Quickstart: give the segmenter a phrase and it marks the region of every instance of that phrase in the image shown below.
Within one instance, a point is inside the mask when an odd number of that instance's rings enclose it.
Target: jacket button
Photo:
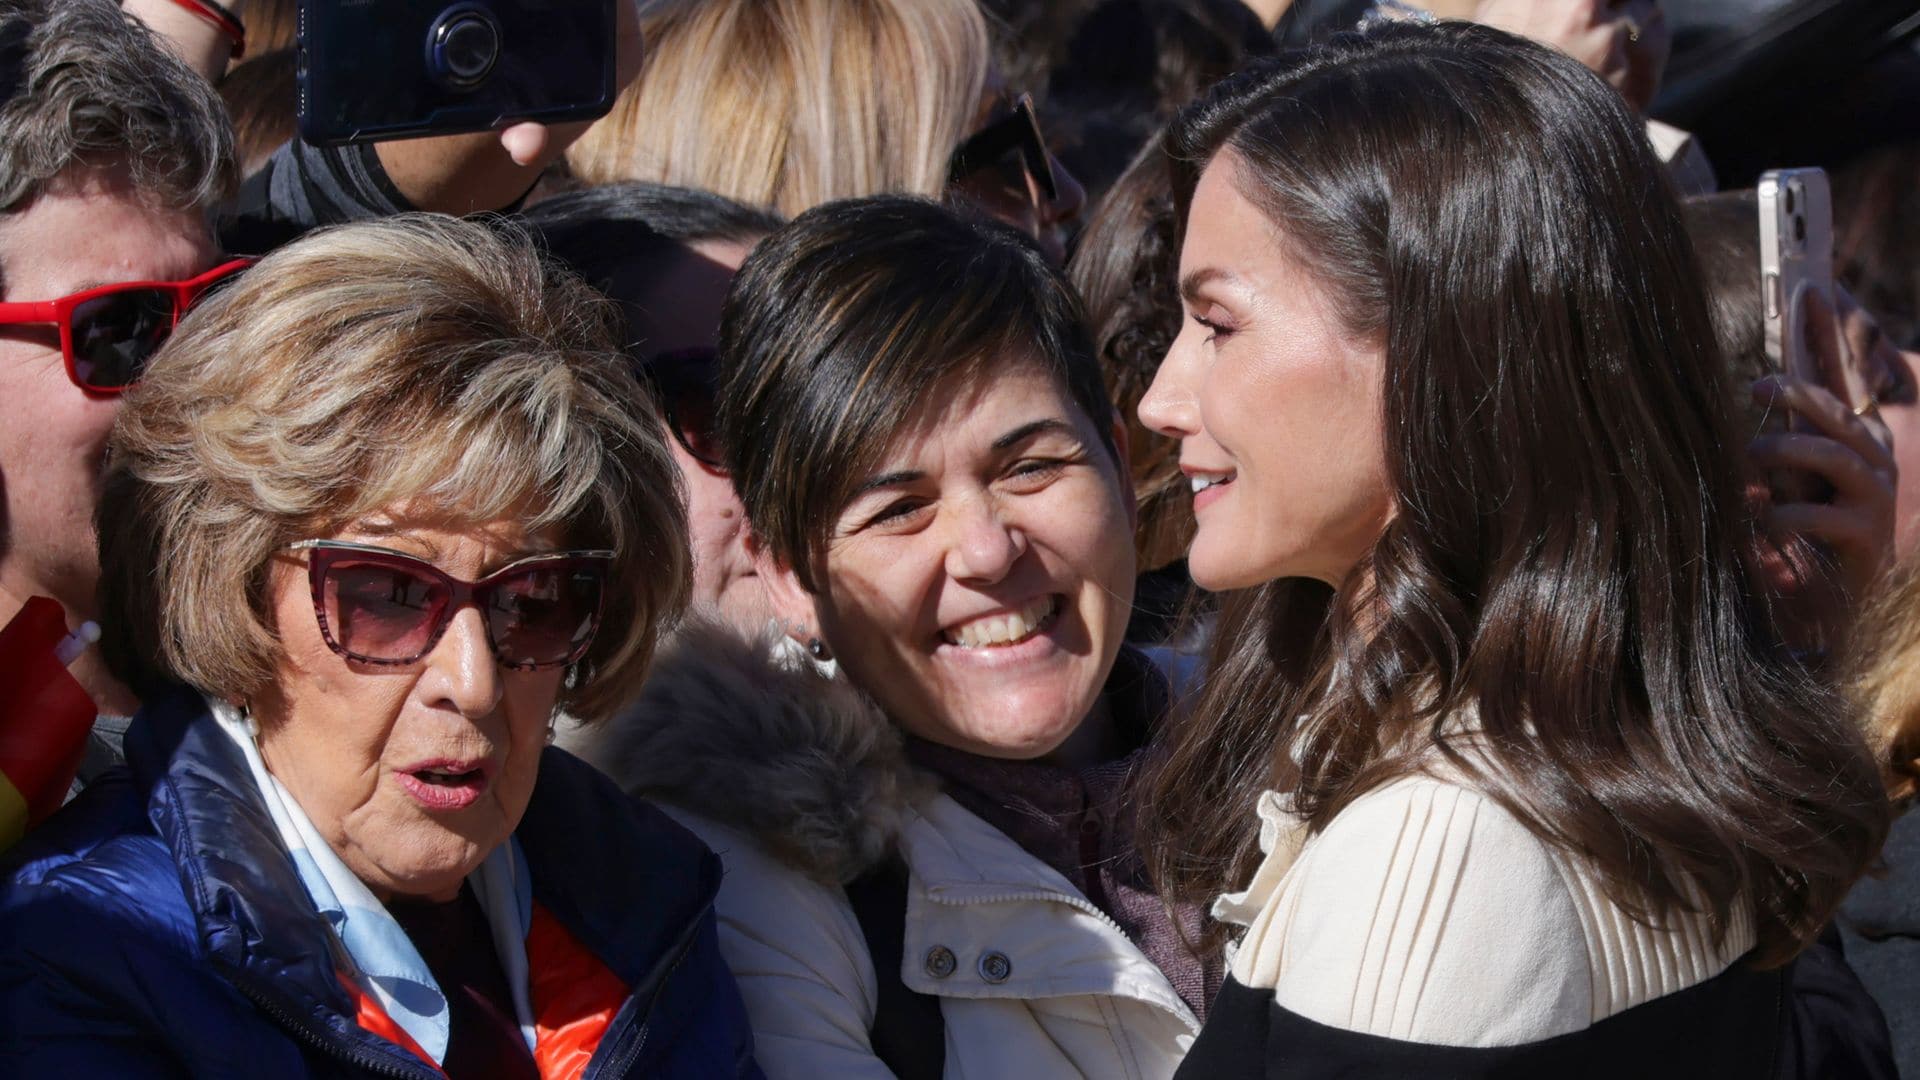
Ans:
[[[957,964],[955,956],[951,950],[944,946],[936,945],[927,952],[925,960],[925,971],[934,978],[946,978],[956,970]]]
[[[981,956],[978,967],[981,976],[987,983],[998,984],[1005,982],[1011,975],[1012,965],[1010,959],[1003,953],[996,951],[988,951]]]

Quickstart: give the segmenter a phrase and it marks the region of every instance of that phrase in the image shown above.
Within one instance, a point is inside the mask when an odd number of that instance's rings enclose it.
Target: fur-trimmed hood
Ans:
[[[560,742],[634,794],[687,810],[745,833],[782,860],[823,883],[846,884],[892,852],[909,804],[935,790],[935,782],[908,762],[899,731],[869,697],[844,680],[827,676],[802,659],[790,664],[777,657],[781,644],[771,633],[750,638],[709,620],[684,623],[661,653],[638,701],[601,726],[564,730]]]

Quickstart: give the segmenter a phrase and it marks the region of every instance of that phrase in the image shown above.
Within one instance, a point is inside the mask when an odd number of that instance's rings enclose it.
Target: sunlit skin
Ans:
[[[286,787],[340,860],[379,897],[404,896],[444,901],[456,896],[463,880],[517,827],[530,799],[564,674],[560,667],[525,672],[501,667],[489,648],[480,612],[471,605],[459,611],[430,653],[405,666],[367,665],[347,660],[329,649],[318,627],[303,553],[290,550],[274,559],[268,585],[269,607],[283,646],[274,681],[247,703],[260,729],[259,746],[269,771]],[[333,538],[383,546],[425,559],[458,579],[473,581],[525,555],[556,548],[542,538],[530,538],[511,520],[476,527],[398,519],[365,521]],[[484,763],[486,785],[476,802],[458,809],[430,809],[410,792],[402,775],[435,761]]]
[[[1236,187],[1239,159],[1227,150],[1206,167],[1195,192],[1180,262],[1182,300],[1187,317],[1138,410],[1146,427],[1181,442],[1180,466],[1189,477],[1218,482],[1193,498],[1197,529],[1187,562],[1195,582],[1210,591],[1242,588],[1281,578],[1305,577],[1339,586],[1380,536],[1392,512],[1381,418],[1384,348],[1347,334],[1315,278],[1283,254],[1294,247]]]
[[[5,502],[0,522],[0,624],[7,622],[31,595],[45,595],[63,604],[72,623],[94,616],[98,571],[93,520],[107,435],[120,406],[119,397],[90,395],[73,384],[66,373],[56,327],[31,325],[0,325],[0,496]],[[0,301],[19,302],[52,300],[99,285],[130,281],[187,279],[213,266],[219,253],[202,214],[159,207],[131,188],[122,169],[75,170],[53,183],[24,209],[0,218]],[[130,712],[132,703],[89,653],[76,663],[76,671],[102,707]]]
[[[1098,754],[1096,735],[1074,738],[1097,704],[1123,637],[1131,606],[1134,575],[1131,499],[1115,461],[1058,380],[1033,363],[1000,368],[988,379],[941,387],[905,426],[867,486],[839,515],[823,560],[820,594],[802,593],[790,574],[768,576],[787,613],[811,622],[853,683],[867,690],[904,730],[934,742],[990,757],[1024,759]],[[971,622],[1050,604],[1055,612],[1034,635],[1013,645],[968,649],[949,640]]]
[[[695,458],[675,437],[666,441],[681,475],[687,498],[689,537],[694,563],[691,603],[747,633],[760,633],[770,618],[769,605],[748,544],[744,509],[727,473]],[[726,242],[703,242],[671,249],[674,254],[625,267],[626,281],[616,279],[612,292],[635,299],[629,330],[642,357],[696,347],[716,346],[721,309],[730,281],[749,251],[748,245]]]

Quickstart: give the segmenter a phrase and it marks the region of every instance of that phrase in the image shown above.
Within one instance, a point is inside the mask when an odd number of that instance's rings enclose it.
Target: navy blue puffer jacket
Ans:
[[[109,774],[9,853],[0,892],[0,1076],[65,1077],[437,1077],[433,1064],[379,1034],[386,1019],[339,976],[331,931],[311,906],[242,761],[198,695],[183,690],[144,709],[127,736],[128,770]],[[721,874],[718,859],[685,830],[562,751],[547,749],[518,837],[530,866],[536,911],[528,946],[543,1075],[551,1077],[758,1077],[744,1007],[718,952],[712,902]]]

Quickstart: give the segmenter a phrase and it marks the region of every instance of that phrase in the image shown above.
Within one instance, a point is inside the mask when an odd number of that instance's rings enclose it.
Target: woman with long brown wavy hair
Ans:
[[[1198,522],[1189,565],[1199,585],[1228,593],[1206,691],[1172,742],[1148,812],[1160,885],[1175,900],[1239,889],[1214,907],[1223,924],[1243,924],[1226,985],[1181,1075],[1768,1075],[1783,1047],[1785,965],[1826,919],[1882,839],[1887,811],[1873,766],[1843,704],[1795,669],[1758,624],[1738,552],[1748,527],[1706,303],[1673,193],[1620,96],[1565,56],[1487,28],[1388,26],[1242,73],[1185,114],[1172,133],[1184,234],[1179,281],[1188,319],[1139,410],[1148,427],[1180,439]]]

